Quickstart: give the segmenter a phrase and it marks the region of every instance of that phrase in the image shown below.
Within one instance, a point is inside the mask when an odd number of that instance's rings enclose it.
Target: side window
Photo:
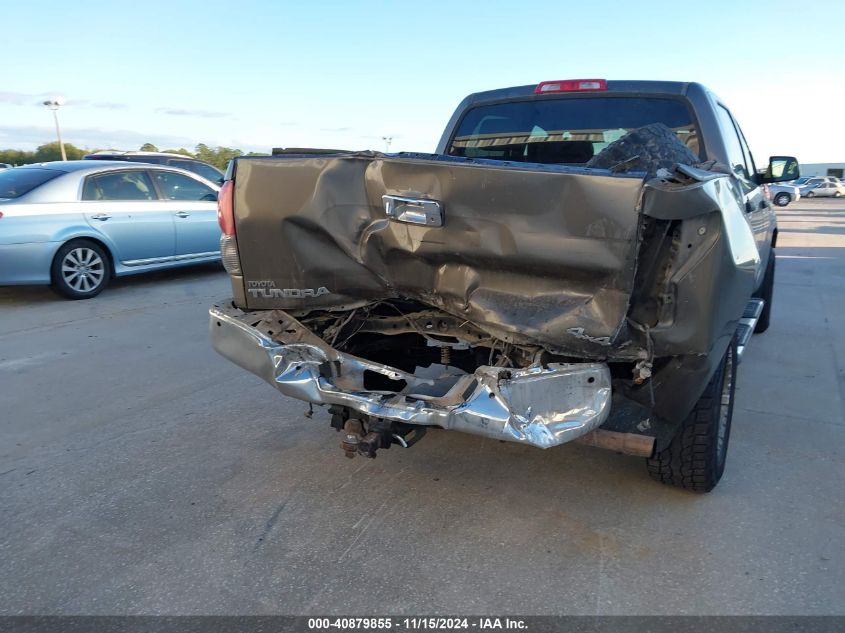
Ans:
[[[747,171],[753,176],[756,172],[756,166],[754,162],[753,157],[743,134],[738,124],[734,121],[735,126],[739,134],[740,143],[744,154]]]
[[[176,160],[171,162],[174,167],[178,167],[195,173],[211,182],[222,183],[223,179],[222,174],[212,167],[201,162],[183,161]]]
[[[742,180],[749,183],[751,179],[739,135],[735,126],[732,118],[726,108],[717,104],[716,111],[717,115],[724,139],[730,170]]]
[[[194,179],[174,172],[164,171],[155,171],[154,174],[158,186],[164,198],[168,200],[193,201],[216,201],[217,195],[213,189]]]
[[[156,200],[153,186],[147,174],[143,171],[133,171],[123,170],[89,176],[86,180],[83,189],[82,200],[102,200],[123,201]]]
[[[152,164],[161,164],[161,158],[156,156],[132,155],[125,156],[125,160],[132,162],[136,162]]]

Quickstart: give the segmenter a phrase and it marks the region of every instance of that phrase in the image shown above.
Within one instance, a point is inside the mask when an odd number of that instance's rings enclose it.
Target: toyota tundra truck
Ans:
[[[693,491],[710,491],[724,474],[738,366],[751,335],[769,327],[775,270],[776,218],[762,185],[799,177],[795,158],[775,155],[760,172],[734,116],[720,99],[699,83],[587,80],[551,81],[472,94],[458,106],[433,154],[284,148],[267,157],[239,157],[231,163],[218,199],[222,258],[231,279],[232,297],[210,308],[210,335],[216,351],[288,396],[326,408],[345,455],[371,457],[392,446],[411,447],[432,427],[547,448],[575,441],[645,458],[652,478]]]

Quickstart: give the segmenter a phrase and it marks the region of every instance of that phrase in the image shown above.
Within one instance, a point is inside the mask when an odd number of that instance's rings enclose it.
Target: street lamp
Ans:
[[[61,136],[60,128],[57,113],[58,109],[64,104],[64,99],[61,97],[55,97],[55,98],[44,101],[43,105],[49,108],[53,113],[58,141],[61,153],[62,160],[67,161],[65,149]]]
[[[392,142],[392,137],[386,136],[382,136],[382,140],[384,141],[386,149],[385,151],[389,153],[390,145]]]

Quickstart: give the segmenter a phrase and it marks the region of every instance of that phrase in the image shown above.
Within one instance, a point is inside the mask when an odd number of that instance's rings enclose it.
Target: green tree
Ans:
[[[230,160],[243,155],[242,150],[238,149],[230,148],[219,146],[215,148],[211,148],[203,143],[196,145],[195,156],[198,159],[213,165],[219,169],[224,170],[226,169]]]
[[[0,162],[16,165],[61,160],[61,155],[57,141],[40,145],[34,152],[14,149],[0,149]],[[175,153],[205,161],[223,170],[227,168],[229,161],[245,153],[240,149],[218,146],[213,148],[201,142],[196,147],[195,154],[184,148],[163,150],[168,153]],[[78,148],[71,144],[65,142],[65,148],[68,160],[80,159],[83,155],[97,151],[95,150],[85,150]],[[158,151],[157,147],[150,143],[146,143],[141,146],[141,151]],[[259,156],[268,154],[259,152],[248,152],[248,156]]]
[[[7,149],[3,150],[0,150],[0,163],[3,163],[15,165],[21,165],[35,162],[34,153],[35,152],[12,149]]]
[[[167,153],[172,153],[184,155],[193,158],[194,156],[191,152],[184,148],[181,148],[177,149],[168,149],[163,151]]]
[[[36,149],[34,156],[34,162],[44,162],[62,160],[61,153],[58,142],[54,141],[40,146]],[[68,160],[79,160],[88,152],[69,143],[64,143],[66,155]]]

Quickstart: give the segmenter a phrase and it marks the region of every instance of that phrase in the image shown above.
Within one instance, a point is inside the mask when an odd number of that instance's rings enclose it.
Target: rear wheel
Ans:
[[[774,202],[777,206],[784,207],[790,203],[791,199],[790,194],[783,192],[777,194],[774,198]]]
[[[103,248],[94,242],[80,239],[68,242],[61,247],[54,258],[51,269],[51,275],[53,286],[58,292],[66,297],[74,300],[91,298],[100,293],[108,284],[111,274],[111,267],[109,259]]]
[[[838,191],[833,194],[833,197],[837,198],[841,197],[841,193]]]
[[[808,198],[813,198],[815,197],[815,193],[811,191],[806,194],[807,199]]]
[[[724,471],[730,434],[735,389],[736,369],[736,338],[730,344],[719,366],[692,411],[683,422],[668,446],[647,461],[650,476],[660,482],[698,492],[708,492],[714,488],[721,478]]]

